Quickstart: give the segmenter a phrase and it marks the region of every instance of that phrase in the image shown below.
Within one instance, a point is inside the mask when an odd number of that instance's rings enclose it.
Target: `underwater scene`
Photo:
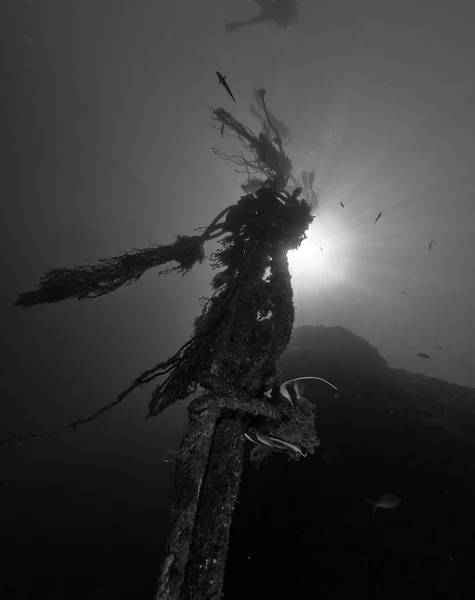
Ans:
[[[471,600],[475,595],[473,560],[475,489],[475,204],[473,174],[475,139],[474,5],[458,0],[447,3],[362,0],[184,0],[180,3],[119,0],[8,0],[2,5],[0,71],[3,183],[1,323],[2,397],[0,411],[0,600],[219,600],[370,599]]]

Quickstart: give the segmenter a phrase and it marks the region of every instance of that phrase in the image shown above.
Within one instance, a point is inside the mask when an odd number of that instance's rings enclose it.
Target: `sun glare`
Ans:
[[[288,256],[293,289],[300,292],[320,286],[330,287],[347,279],[347,262],[349,255],[350,240],[343,223],[331,215],[326,215],[325,218],[317,216],[307,232],[307,238],[302,243],[299,249],[289,251]]]

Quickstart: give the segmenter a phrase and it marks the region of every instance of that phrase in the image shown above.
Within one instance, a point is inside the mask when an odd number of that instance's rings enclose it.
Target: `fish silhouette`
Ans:
[[[401,504],[401,499],[394,494],[389,493],[384,495],[376,502],[370,501],[372,500],[365,499],[365,503],[366,502],[373,506],[373,517],[375,512],[378,507],[385,508],[396,508]]]
[[[226,81],[227,77],[228,76],[223,76],[222,74],[217,71],[216,70],[217,77],[218,75],[219,84],[223,85],[223,86],[226,90],[233,100],[235,102],[236,102],[235,98],[230,89],[229,86]]]

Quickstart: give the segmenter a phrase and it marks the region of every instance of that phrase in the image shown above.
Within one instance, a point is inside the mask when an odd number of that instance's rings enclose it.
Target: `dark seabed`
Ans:
[[[252,598],[315,598],[336,599],[350,597],[399,598],[410,590],[414,598],[472,598],[475,582],[472,566],[474,488],[471,483],[475,472],[475,445],[465,436],[468,430],[474,432],[475,414],[444,406],[443,402],[432,408],[436,416],[433,423],[406,412],[404,401],[410,394],[400,390],[407,373],[389,369],[368,343],[340,328],[303,328],[294,333],[294,344],[303,348],[289,351],[282,362],[285,376],[318,375],[336,384],[343,393],[335,400],[329,387],[308,396],[318,407],[317,430],[322,444],[315,454],[295,463],[280,455],[265,459],[257,469],[248,463],[244,471],[239,500],[233,520],[231,545],[228,557],[225,599]],[[374,516],[365,498],[376,500],[386,493],[395,493],[402,501],[397,509],[377,509]],[[433,387],[427,399],[436,397],[439,381],[415,375],[419,384]],[[464,424],[463,431],[449,432],[444,425],[452,426],[455,419],[450,413],[456,413]],[[410,401],[415,413],[422,400],[414,392]],[[475,391],[458,387],[459,393],[464,391],[474,397]],[[316,348],[314,352],[308,349],[312,336]],[[332,355],[332,349],[340,348],[338,357]],[[454,397],[458,386],[451,386]]]
[[[368,343],[343,328],[303,327],[294,331],[294,341],[281,363],[284,378],[306,375],[321,376],[338,386],[340,397],[335,398],[333,390],[318,382],[308,382],[307,396],[317,407],[317,431],[322,442],[315,454],[294,462],[281,453],[265,458],[257,468],[246,459],[238,502],[234,512],[226,571],[224,599],[342,598],[346,596],[396,598],[410,590],[419,599],[443,598],[471,598],[475,580],[471,565],[473,526],[475,447],[469,436],[475,422],[475,417],[461,401],[475,391],[388,367],[383,358]],[[152,599],[167,534],[167,509],[164,505],[150,523],[138,525],[132,513],[91,519],[90,523],[52,528],[32,518],[27,511],[19,514],[3,537],[1,569],[2,599],[50,598],[55,599]],[[395,493],[402,501],[396,509],[377,509],[374,516],[366,498],[375,501],[387,493]],[[138,499],[126,501],[117,501],[124,511],[137,510]],[[150,506],[145,513],[151,518]]]

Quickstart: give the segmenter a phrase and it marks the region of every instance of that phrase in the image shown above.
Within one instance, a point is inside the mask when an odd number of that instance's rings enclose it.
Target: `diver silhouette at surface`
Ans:
[[[253,116],[259,119],[264,134],[270,134],[270,125],[278,134],[284,146],[291,141],[291,131],[287,128],[285,124],[274,117],[271,112],[267,108],[267,119],[263,107],[263,101],[258,89],[256,87],[253,91],[259,110],[251,103],[250,111]]]
[[[243,27],[257,24],[265,22],[275,22],[280,27],[285,28],[296,23],[298,14],[297,4],[298,0],[254,0],[262,9],[260,13],[251,19],[229,22],[225,24],[226,30],[229,32],[235,31]]]

